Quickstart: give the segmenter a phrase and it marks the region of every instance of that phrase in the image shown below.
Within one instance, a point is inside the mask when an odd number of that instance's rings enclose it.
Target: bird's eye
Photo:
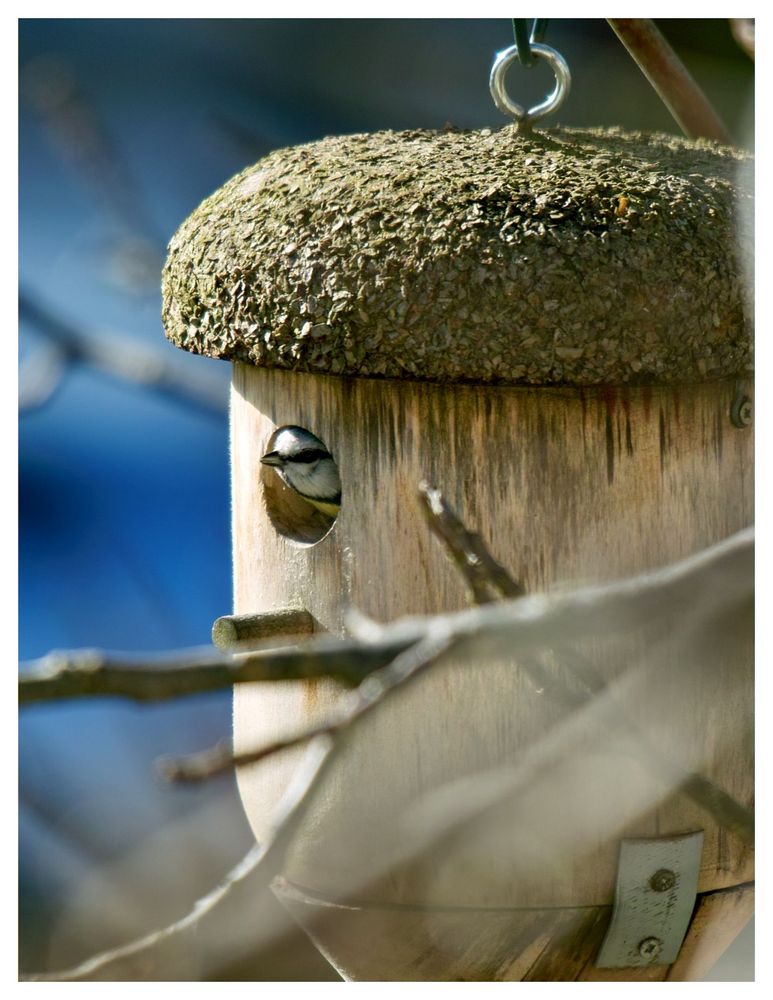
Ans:
[[[292,456],[292,461],[302,464],[311,464],[321,459],[330,457],[328,450],[317,448],[306,448]]]
[[[328,534],[336,521],[341,501],[341,485],[337,466],[324,441],[306,428],[295,425],[284,425],[275,430],[261,452],[263,456],[273,453],[287,456],[282,463],[261,463],[260,472],[266,512],[275,530],[290,541],[305,546],[316,544]]]

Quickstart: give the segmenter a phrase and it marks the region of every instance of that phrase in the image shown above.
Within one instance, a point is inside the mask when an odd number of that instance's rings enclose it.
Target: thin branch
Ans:
[[[108,335],[82,332],[42,305],[32,294],[22,291],[19,298],[20,319],[35,326],[58,351],[60,361],[86,364],[125,382],[134,383],[198,408],[222,416],[227,409],[227,393],[220,379],[211,377],[211,373],[190,372],[160,349],[148,346],[128,336]],[[33,402],[41,403],[33,395]]]
[[[731,831],[747,844],[754,845],[754,810],[744,806],[709,779],[697,773],[691,773],[682,782],[680,790],[708,813],[718,825]],[[573,696],[578,706],[605,691],[609,691],[609,686],[594,665],[578,651],[563,645],[552,650],[568,697]],[[630,716],[625,704],[618,703],[618,724],[637,740],[639,755],[636,757],[654,769],[655,773],[667,774],[671,763],[664,756],[662,751]]]
[[[287,848],[304,815],[310,794],[325,769],[333,747],[332,741],[325,736],[310,745],[302,763],[280,801],[268,836],[262,844],[256,844],[215,889],[197,901],[186,915],[173,923],[122,946],[104,951],[71,968],[51,973],[22,975],[21,981],[77,981],[91,979],[98,975],[104,979],[112,967],[117,967],[116,978],[120,978],[122,962],[151,956],[170,940],[195,929],[202,921],[225,902],[239,883],[254,876],[259,868],[270,879],[280,868]]]
[[[408,617],[382,627],[370,642],[324,636],[310,639],[301,646],[232,655],[207,650],[179,651],[154,660],[118,657],[92,650],[56,653],[24,665],[18,688],[21,703],[74,697],[116,695],[142,700],[155,700],[212,691],[245,682],[332,677],[354,685],[390,662],[402,651],[441,629],[459,640],[484,642],[488,651],[505,651],[509,659],[534,649],[574,642],[603,632],[612,635],[685,614],[699,606],[708,616],[753,596],[753,531],[750,527],[712,547],[671,566],[612,583],[494,603],[445,615]]]
[[[230,688],[235,684],[259,681],[297,680],[330,677],[354,686],[422,636],[416,629],[412,634],[382,641],[377,646],[351,640],[324,637],[306,642],[303,646],[285,647],[255,652],[231,654],[204,647],[179,650],[153,657],[121,656],[98,650],[55,651],[37,660],[24,663],[19,680],[19,699],[22,704],[79,697],[118,696],[141,701],[155,701],[199,694]]]
[[[470,530],[452,509],[440,491],[423,481],[418,488],[419,499],[430,531],[440,539],[453,563],[467,584],[473,603],[480,605],[504,599],[515,599],[525,594],[525,588],[512,577],[506,568],[493,557],[480,534]],[[540,653],[534,656],[524,652],[519,658],[518,664],[537,691],[551,687],[549,673],[540,660]],[[558,692],[554,688],[551,696],[566,701],[570,696],[571,687]]]
[[[603,607],[602,618],[612,612],[620,616],[612,619],[616,625],[630,626],[631,600],[655,613],[675,613],[697,606],[709,617],[716,607],[728,607],[749,597],[751,590],[751,548],[753,533],[748,530],[673,567],[604,588],[591,588],[555,598],[528,599],[456,614],[420,619],[424,631],[420,637],[386,666],[366,677],[358,688],[343,699],[341,712],[326,725],[263,749],[262,757],[311,738],[307,752],[282,800],[264,845],[254,848],[220,886],[202,900],[180,921],[130,944],[101,954],[65,972],[24,978],[51,981],[78,980],[105,973],[128,958],[152,955],[164,942],[198,926],[202,917],[222,906],[237,883],[258,872],[270,878],[279,872],[288,848],[315,790],[343,743],[338,736],[384,702],[388,695],[471,637],[496,634],[508,637],[508,648],[512,653],[512,639],[527,636],[527,647],[545,639],[544,628],[548,622],[548,635],[556,635],[551,624],[563,624],[559,641],[594,632],[600,623],[596,618]],[[716,816],[731,816],[730,828],[747,840],[753,828],[753,814],[706,779],[693,774],[683,782],[684,789]],[[399,631],[416,636],[415,619],[382,629],[382,634]],[[448,827],[449,835],[458,830],[458,822]],[[578,629],[579,622],[585,622],[585,630]]]
[[[232,769],[257,763],[273,755],[321,736],[335,737],[358,721],[391,691],[436,661],[454,643],[454,636],[441,629],[431,633],[399,655],[389,664],[367,677],[358,688],[342,698],[337,710],[328,721],[302,731],[295,735],[245,752],[233,753],[222,744],[182,758],[164,758],[156,763],[161,775],[168,780],[186,783],[200,782]]]
[[[289,738],[248,751],[233,754],[223,744],[186,757],[159,761],[158,766],[163,777],[171,781],[183,783],[201,782],[234,769],[257,763],[279,752],[299,745],[321,735],[335,736],[348,723],[332,722],[309,729]],[[732,832],[747,844],[754,844],[754,810],[743,805],[709,779],[692,772],[683,781],[680,790],[708,813],[716,823]],[[622,714],[617,723],[637,738],[643,762],[653,767],[656,773],[668,773],[670,763],[663,759],[661,751]],[[576,709],[590,701],[590,692],[570,699]],[[603,686],[595,690],[595,695],[604,690]],[[546,676],[546,687],[550,683]]]
[[[440,491],[423,482],[418,487],[419,496],[429,528],[443,543],[455,565],[467,583],[475,603],[480,605],[504,598],[514,599],[524,595],[526,589],[511,577],[509,573],[490,553],[480,535],[470,531],[449,506]]]
[[[67,354],[54,344],[44,342],[20,357],[18,381],[18,406],[20,411],[29,411],[43,406],[55,393],[67,371],[68,361]]]
[[[124,945],[109,949],[90,957],[77,966],[49,973],[20,974],[19,979],[23,982],[53,982],[90,980],[110,967],[158,948],[169,939],[182,934],[191,928],[209,912],[219,905],[236,884],[251,874],[265,852],[257,843],[215,889],[197,901],[191,911],[178,921]]]
[[[708,138],[727,145],[732,143],[731,136],[705,95],[672,48],[652,21],[648,19],[625,19],[607,18],[608,22],[657,93],[686,136],[694,138]]]
[[[342,744],[336,737],[359,722],[398,688],[441,658],[454,643],[454,637],[437,627],[420,641],[399,655],[388,665],[365,679],[358,689],[349,693],[339,718],[316,732],[280,803],[263,844],[255,846],[217,888],[197,902],[188,914],[172,924],[123,946],[106,951],[73,968],[52,973],[23,976],[24,981],[74,981],[90,978],[127,959],[151,953],[168,940],[194,928],[208,914],[223,903],[236,884],[260,871],[266,882],[278,874],[291,841],[304,817],[311,797]]]
[[[238,768],[257,763],[275,754],[308,742],[317,736],[326,734],[331,735],[335,733],[337,726],[330,724],[304,730],[298,734],[252,750],[238,753],[232,752],[226,744],[222,742],[213,747],[182,757],[162,757],[156,763],[156,767],[161,777],[168,781],[180,783],[197,783]]]
[[[23,66],[20,75],[21,99],[36,113],[61,152],[79,172],[89,194],[98,196],[131,233],[141,232],[149,242],[148,254],[154,251],[145,269],[149,272],[154,268],[157,276],[160,265],[159,257],[166,241],[156,222],[152,218],[145,198],[130,165],[129,159],[115,141],[98,112],[99,103],[86,94],[75,74],[74,66],[59,58],[43,55],[32,59]]]
[[[333,736],[359,716],[354,704],[344,711],[343,720],[333,720],[278,742],[234,755],[222,746],[161,765],[167,778],[178,781],[201,781],[226,771],[256,763],[272,755],[323,734]],[[555,671],[551,671],[528,655],[520,658],[518,664],[539,688],[577,708],[590,702],[592,698],[608,689],[607,683],[590,661],[564,643],[552,649]],[[684,781],[681,789],[718,822],[748,843],[754,843],[754,813],[706,778],[693,772]],[[446,504],[439,492],[422,485],[420,494],[431,507],[433,519],[437,518],[443,525],[443,538],[450,537],[452,550],[456,556],[472,535]],[[630,717],[624,705],[619,705],[618,724],[636,738],[643,760],[658,773],[668,774],[671,763],[664,759],[661,752]],[[355,701],[362,696],[359,691],[354,694]]]

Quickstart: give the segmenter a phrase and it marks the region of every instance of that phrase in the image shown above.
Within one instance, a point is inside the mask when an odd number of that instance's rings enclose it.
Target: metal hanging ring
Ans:
[[[495,104],[500,111],[513,117],[522,125],[536,121],[560,107],[570,91],[571,77],[568,65],[560,53],[551,47],[541,43],[531,42],[531,51],[533,55],[546,61],[554,72],[556,83],[554,90],[543,102],[527,110],[519,104],[511,100],[505,88],[505,75],[512,62],[519,60],[518,49],[515,44],[497,55],[490,73],[490,91]]]

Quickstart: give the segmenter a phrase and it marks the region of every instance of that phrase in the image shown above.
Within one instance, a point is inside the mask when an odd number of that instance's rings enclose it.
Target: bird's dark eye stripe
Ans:
[[[331,457],[327,451],[315,448],[308,448],[310,449],[305,449],[291,456],[291,461],[305,463],[310,463],[322,459]]]

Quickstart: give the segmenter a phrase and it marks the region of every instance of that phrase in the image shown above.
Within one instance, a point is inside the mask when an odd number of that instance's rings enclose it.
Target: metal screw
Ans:
[[[732,403],[730,416],[732,424],[739,428],[747,427],[752,423],[753,415],[753,406],[750,398],[739,391]]]
[[[650,887],[656,892],[664,892],[674,887],[676,883],[676,875],[673,871],[666,869],[659,869],[650,878],[649,883]]]
[[[663,945],[662,940],[654,936],[643,939],[639,944],[638,949],[640,956],[652,962],[658,957],[661,952]]]

